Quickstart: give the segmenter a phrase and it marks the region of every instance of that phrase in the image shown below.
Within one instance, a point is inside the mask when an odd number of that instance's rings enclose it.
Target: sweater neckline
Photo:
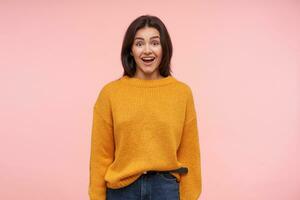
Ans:
[[[173,76],[169,75],[166,77],[165,77],[158,79],[143,79],[134,77],[130,77],[127,75],[125,75],[121,78],[125,81],[124,82],[134,86],[143,87],[155,87],[169,84],[175,82],[175,78]]]

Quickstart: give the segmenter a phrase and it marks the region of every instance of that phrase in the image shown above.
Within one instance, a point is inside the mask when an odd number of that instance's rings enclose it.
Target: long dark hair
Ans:
[[[159,66],[159,71],[161,75],[165,77],[171,74],[172,71],[170,66],[171,62],[172,52],[173,54],[173,48],[170,36],[164,24],[158,17],[150,15],[142,15],[134,20],[128,27],[124,37],[122,46],[121,55],[121,59],[124,70],[123,76],[126,75],[133,77],[136,71],[136,64],[133,56],[130,54],[132,45],[137,31],[142,28],[147,27],[151,27],[155,28],[159,31],[162,48],[162,58],[161,62]]]

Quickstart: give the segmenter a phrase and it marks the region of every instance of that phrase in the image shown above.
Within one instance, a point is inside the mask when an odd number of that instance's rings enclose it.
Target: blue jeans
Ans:
[[[154,174],[143,174],[135,181],[129,185],[121,188],[114,189],[110,188],[106,188],[106,200],[179,200],[179,182],[177,182],[176,177],[171,174],[172,173],[166,172],[158,172]]]

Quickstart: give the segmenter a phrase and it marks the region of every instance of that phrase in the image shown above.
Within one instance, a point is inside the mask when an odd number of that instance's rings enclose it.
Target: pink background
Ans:
[[[176,2],[172,1],[40,1],[12,1],[0,0],[0,74],[1,108],[0,116],[1,124],[0,167],[0,199],[7,200],[88,200],[88,194],[90,143],[92,119],[92,107],[100,90],[104,84],[121,76],[123,70],[120,61],[120,52],[123,36],[127,27],[132,20],[143,14],[151,14],[159,16],[165,23],[170,33],[174,47],[174,55],[172,61],[173,76],[191,86],[194,95],[198,117],[202,164],[203,190],[200,200],[300,200],[300,194],[300,19],[300,2],[296,0],[268,1],[224,1],[226,0]]]

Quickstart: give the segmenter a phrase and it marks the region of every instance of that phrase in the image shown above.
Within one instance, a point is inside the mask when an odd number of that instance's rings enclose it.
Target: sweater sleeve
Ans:
[[[90,166],[89,189],[88,191],[90,200],[106,200],[106,186],[104,178],[107,169],[109,165],[113,162],[114,158],[114,144],[112,116],[111,111],[110,104],[107,92],[104,87],[101,91],[95,104],[93,110],[92,134],[91,139]]]
[[[180,182],[180,200],[198,200],[202,191],[202,185],[200,155],[200,149],[198,133],[196,111],[194,105],[193,95],[191,89],[189,88],[186,107],[186,111],[185,122],[182,135],[180,144],[177,153],[178,158],[179,162],[183,164],[184,166],[188,167],[188,173],[181,175]]]

